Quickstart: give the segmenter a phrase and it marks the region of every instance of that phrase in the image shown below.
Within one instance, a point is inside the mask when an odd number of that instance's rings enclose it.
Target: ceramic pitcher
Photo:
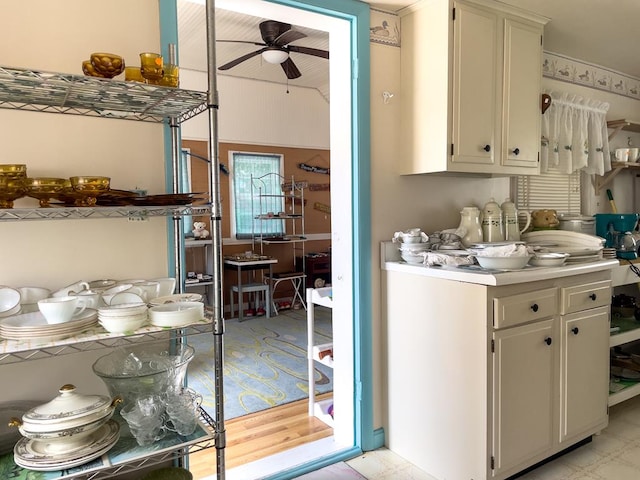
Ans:
[[[512,241],[519,241],[521,233],[522,233],[528,229],[531,222],[531,216],[529,212],[525,211],[518,211],[515,205],[509,197],[502,203],[501,208],[503,215],[504,232],[505,240]],[[526,218],[524,227],[520,230],[519,223],[519,216],[523,216]]]
[[[461,240],[464,246],[467,247],[474,243],[483,242],[483,234],[480,216],[480,210],[474,206],[467,206],[469,207],[464,207],[460,213],[461,217],[459,229],[464,229],[465,233]]]
[[[492,198],[483,206],[482,216],[482,220],[483,242],[495,242],[504,241],[503,220],[502,211],[498,203]]]

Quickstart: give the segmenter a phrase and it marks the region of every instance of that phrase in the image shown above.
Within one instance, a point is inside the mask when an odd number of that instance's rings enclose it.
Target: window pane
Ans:
[[[233,204],[235,223],[235,232],[236,238],[250,238],[254,235],[281,236],[284,232],[284,226],[282,221],[254,222],[254,218],[258,215],[270,212],[276,213],[284,210],[283,198],[281,188],[282,177],[280,175],[280,168],[282,161],[282,155],[274,155],[234,152],[232,156],[233,168],[232,174],[233,196]],[[264,229],[261,233],[254,230],[260,226]],[[264,195],[275,195],[272,197]]]

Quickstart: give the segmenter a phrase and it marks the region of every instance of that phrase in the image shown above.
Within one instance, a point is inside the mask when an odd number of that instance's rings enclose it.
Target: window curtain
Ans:
[[[541,172],[545,173],[554,170],[568,174],[580,170],[588,174],[602,175],[611,169],[606,114],[609,108],[609,103],[581,97],[574,94],[545,91],[551,98],[551,104],[542,117],[541,136]]]

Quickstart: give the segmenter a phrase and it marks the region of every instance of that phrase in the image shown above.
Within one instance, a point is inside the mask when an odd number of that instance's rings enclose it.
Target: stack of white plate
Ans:
[[[606,239],[596,236],[578,232],[559,230],[546,230],[542,231],[529,232],[522,235],[522,239],[526,241],[528,245],[540,247],[540,251],[547,252],[567,253],[569,256],[566,260],[567,264],[592,262],[597,261],[603,258],[603,250]]]
[[[148,319],[148,306],[144,303],[136,303],[132,304],[127,304],[113,305],[101,308],[98,311],[99,322],[105,329],[111,333],[119,333],[132,332],[144,325]]]
[[[0,337],[12,340],[28,340],[53,341],[68,337],[79,333],[86,330],[97,323],[98,317],[97,311],[93,309],[87,308],[80,313],[72,317],[70,321],[58,324],[49,324],[40,311],[16,315],[0,319]]]
[[[119,423],[113,419],[108,422],[87,437],[85,441],[77,443],[70,443],[69,449],[64,449],[53,442],[23,438],[18,441],[14,448],[14,462],[21,467],[38,471],[54,471],[66,469],[81,465],[101,456],[112,448],[117,442],[119,438]]]
[[[169,303],[161,305],[153,306],[149,309],[150,324],[161,327],[183,327],[201,321],[204,317],[204,305],[200,302],[188,302],[183,302]]]

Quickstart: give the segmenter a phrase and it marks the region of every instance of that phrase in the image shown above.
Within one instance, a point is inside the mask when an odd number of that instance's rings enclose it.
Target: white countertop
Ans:
[[[383,270],[399,272],[491,286],[497,286],[537,281],[589,273],[617,268],[621,265],[617,259],[609,259],[592,262],[577,263],[560,267],[540,267],[528,266],[521,270],[505,271],[496,271],[484,270],[479,267],[427,266],[420,264],[410,264],[403,261],[400,257],[397,245],[390,242],[381,242],[381,265]]]

